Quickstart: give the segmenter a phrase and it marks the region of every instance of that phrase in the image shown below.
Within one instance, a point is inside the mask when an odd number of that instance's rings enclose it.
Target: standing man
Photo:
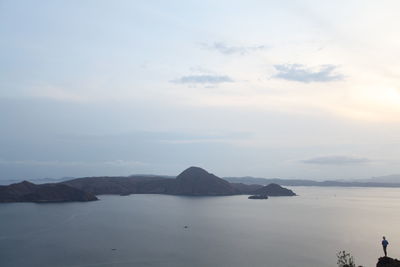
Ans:
[[[386,239],[384,235],[383,237],[382,244],[384,253],[386,258],[387,255],[387,246],[389,243]]]

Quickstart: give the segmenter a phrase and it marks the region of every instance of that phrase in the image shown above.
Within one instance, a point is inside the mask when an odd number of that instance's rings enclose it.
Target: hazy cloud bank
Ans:
[[[278,73],[273,76],[273,77],[291,81],[296,81],[305,83],[316,82],[326,82],[342,80],[344,79],[344,76],[335,72],[337,66],[328,64],[326,65],[321,65],[316,68],[310,68],[304,65],[300,64],[279,64],[274,66]]]
[[[231,55],[236,54],[243,55],[248,54],[248,53],[257,51],[264,50],[269,47],[265,46],[267,45],[246,46],[231,46],[224,44],[226,43],[219,42],[215,42],[212,44],[204,44],[206,43],[201,44],[202,48],[216,51],[225,55]]]
[[[145,163],[139,161],[129,160],[118,160],[102,161],[98,162],[98,161],[93,162],[81,161],[60,161],[56,160],[52,161],[27,160],[6,160],[0,159],[0,165],[15,165],[38,166],[72,166],[70,167],[77,166],[94,166],[101,165],[124,166],[130,166],[145,165]]]
[[[228,76],[224,75],[217,75],[204,74],[200,75],[192,75],[182,76],[181,78],[171,81],[171,82],[179,84],[211,84],[230,83],[234,82],[233,79]]]
[[[370,162],[370,160],[366,158],[362,158],[345,156],[324,156],[320,157],[316,157],[300,161],[303,163],[308,164],[330,165],[344,165],[357,164],[361,164]]]

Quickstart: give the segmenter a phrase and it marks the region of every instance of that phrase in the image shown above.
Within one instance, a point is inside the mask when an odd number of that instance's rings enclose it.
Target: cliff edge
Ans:
[[[382,257],[380,258],[379,258],[377,263],[376,266],[377,267],[400,267],[400,262],[399,260],[388,257]]]

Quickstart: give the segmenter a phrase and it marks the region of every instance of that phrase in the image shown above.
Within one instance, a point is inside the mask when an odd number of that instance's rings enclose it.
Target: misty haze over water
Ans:
[[[262,201],[247,200],[247,196],[205,197],[190,197],[159,195],[101,196],[100,201],[85,203],[45,204],[19,203],[0,205],[0,266],[161,266],[196,266],[264,266],[285,267],[289,266],[336,267],[336,252],[344,249],[352,252],[358,265],[373,266],[381,254],[380,237],[384,234],[392,241],[388,256],[394,256],[396,240],[400,235],[399,222],[400,194],[397,189],[367,188],[343,188],[293,187],[298,197],[277,197]]]

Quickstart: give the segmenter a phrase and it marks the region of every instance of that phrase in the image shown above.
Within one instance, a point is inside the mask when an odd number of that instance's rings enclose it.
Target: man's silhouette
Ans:
[[[383,237],[382,244],[384,253],[386,258],[387,255],[387,246],[389,243],[386,239],[384,235]]]

